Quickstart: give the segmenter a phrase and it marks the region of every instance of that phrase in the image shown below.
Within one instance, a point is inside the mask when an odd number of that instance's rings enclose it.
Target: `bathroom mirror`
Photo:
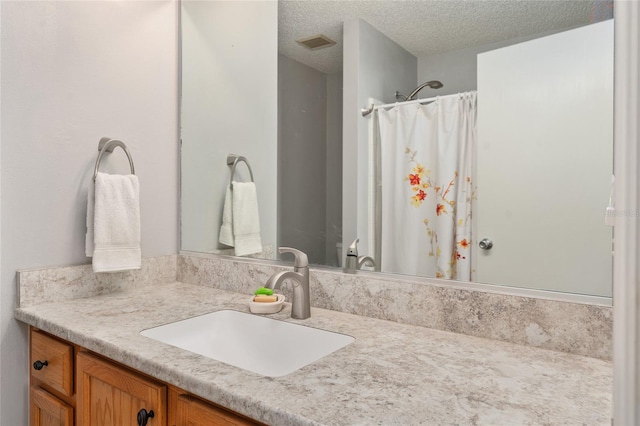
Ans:
[[[482,117],[483,104],[493,103],[493,114],[478,123],[477,205],[473,206],[474,221],[495,219],[477,227],[470,241],[473,280],[484,283],[611,297],[611,230],[603,222],[609,196],[612,159],[613,99],[605,98],[614,81],[594,82],[591,77],[574,74],[552,81],[542,75],[554,66],[533,67],[546,55],[564,56],[551,36],[567,33],[576,51],[591,49],[570,31],[613,19],[612,1],[356,1],[204,2],[183,0],[181,10],[182,52],[181,157],[182,165],[181,250],[234,255],[234,249],[219,242],[225,196],[232,181],[255,181],[260,221],[262,251],[249,256],[278,259],[277,245],[290,245],[308,253],[311,263],[339,268],[348,243],[359,237],[361,254],[375,256],[375,234],[373,152],[368,150],[374,118],[360,115],[370,102],[393,103],[427,80],[442,81],[442,89],[423,88],[418,99],[478,91],[478,114]],[[599,149],[577,149],[580,135],[567,137],[571,144],[549,148],[538,142],[559,131],[554,124],[539,125],[543,116],[562,114],[569,87],[576,88],[580,105],[604,104],[603,141]],[[528,125],[550,131],[527,138],[526,130],[516,137],[519,142],[498,149],[499,143],[480,139],[509,122],[513,127]],[[599,262],[588,255],[568,256],[577,247],[600,245],[599,285],[585,286],[577,271]],[[597,158],[600,176],[594,183],[593,173],[575,172],[570,166],[594,160],[583,155],[587,151]],[[575,200],[584,193],[590,193],[600,222],[585,219],[585,208]],[[492,260],[507,252],[510,268],[493,265],[494,274],[482,274],[490,268],[475,262]],[[517,102],[529,121],[507,116],[506,100]],[[518,63],[525,67],[532,63],[529,81],[510,80]],[[327,47],[303,46],[304,38],[320,44],[319,33],[336,43]],[[606,53],[613,51],[612,24],[611,37],[596,35]],[[517,250],[507,249],[506,238],[522,231]],[[246,158],[236,165],[233,179],[227,159],[232,153]],[[489,252],[478,247],[481,239],[492,239],[496,246]],[[521,45],[526,47],[504,56],[491,53]],[[606,101],[592,101],[591,86],[599,90]],[[567,120],[576,129],[585,129],[585,121]],[[367,50],[372,66],[366,69],[363,52]],[[376,58],[382,50],[391,51],[391,57]],[[497,190],[486,188],[503,183],[514,183]],[[525,225],[513,219],[526,212]],[[575,187],[559,185],[571,179]],[[366,83],[376,88],[363,93]],[[544,40],[531,48],[527,42]],[[522,184],[525,175],[531,184]]]

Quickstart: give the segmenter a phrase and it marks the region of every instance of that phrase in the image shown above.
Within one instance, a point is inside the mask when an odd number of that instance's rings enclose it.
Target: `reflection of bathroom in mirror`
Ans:
[[[232,180],[250,182],[249,167],[254,175],[262,250],[250,255],[274,260],[277,246],[292,246],[307,253],[311,264],[339,267],[350,243],[359,237],[358,254],[375,258],[375,271],[610,297],[612,230],[603,223],[611,187],[613,131],[613,4],[609,1],[358,1],[202,2],[182,0],[182,250],[234,255],[234,247],[219,242],[226,194]],[[336,44],[312,49],[297,41],[323,35]],[[246,157],[247,165],[239,163],[232,178],[226,158],[231,153]],[[413,97],[421,102],[404,102],[423,82],[440,81],[425,87]],[[372,104],[388,104],[363,115]]]

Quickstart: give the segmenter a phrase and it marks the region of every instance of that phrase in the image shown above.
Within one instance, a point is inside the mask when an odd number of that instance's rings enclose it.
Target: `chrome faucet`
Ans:
[[[345,267],[345,271],[354,273],[356,270],[360,270],[364,266],[370,266],[375,268],[375,262],[373,258],[369,256],[358,256],[357,242],[358,244],[359,240],[357,237],[352,243],[349,248],[346,255]]]
[[[309,277],[309,268],[307,255],[301,251],[293,248],[285,247],[279,247],[279,253],[291,253],[295,256],[294,267],[294,271],[283,271],[275,274],[270,277],[265,285],[266,288],[270,288],[274,290],[280,289],[283,282],[290,280],[293,284],[293,294],[291,316],[296,319],[306,319],[310,317]]]
[[[363,265],[364,266],[369,266],[375,268],[375,262],[373,258],[369,256],[359,256],[357,262],[357,269],[361,269]]]

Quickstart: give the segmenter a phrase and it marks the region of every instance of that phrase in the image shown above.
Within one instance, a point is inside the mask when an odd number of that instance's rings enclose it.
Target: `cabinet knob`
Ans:
[[[33,364],[33,368],[36,370],[42,370],[43,367],[48,366],[48,361],[46,360],[43,362],[39,360],[36,360]]]
[[[154,418],[154,414],[153,410],[151,410],[147,412],[147,410],[143,408],[137,414],[137,420],[138,426],[146,426],[149,418]]]

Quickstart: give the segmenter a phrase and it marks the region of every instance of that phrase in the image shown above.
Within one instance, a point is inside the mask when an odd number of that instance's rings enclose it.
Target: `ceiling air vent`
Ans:
[[[321,34],[302,39],[297,40],[298,43],[312,50],[314,50],[327,47],[332,46],[336,44],[336,42],[330,39],[324,35]]]

